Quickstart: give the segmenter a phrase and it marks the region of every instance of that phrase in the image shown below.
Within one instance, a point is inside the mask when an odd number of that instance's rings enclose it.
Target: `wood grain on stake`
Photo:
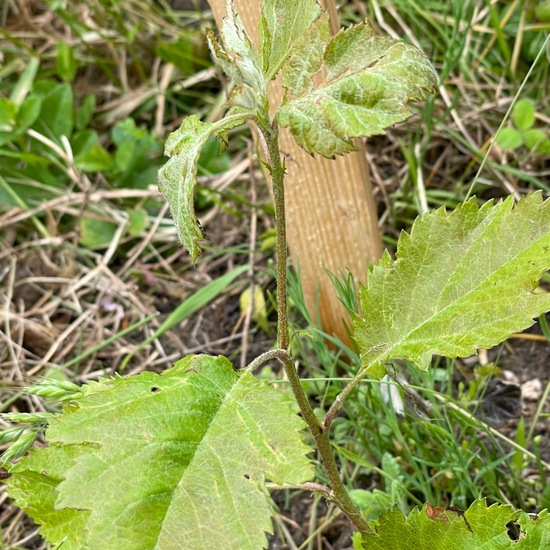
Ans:
[[[383,250],[367,164],[362,143],[357,143],[359,151],[331,160],[317,156],[313,158],[295,143],[287,128],[283,128],[280,134],[280,149],[287,157],[285,187],[288,244],[292,261],[300,266],[304,295],[309,311],[314,315],[318,295],[322,329],[347,343],[348,337],[341,319],[347,316],[323,267],[334,273],[350,270],[358,281],[364,281],[368,263],[378,260]],[[252,39],[257,41],[257,31],[260,14],[260,1],[235,0],[234,5]],[[271,84],[271,107],[275,108],[280,105],[284,92],[279,78]],[[336,32],[339,27],[334,0],[325,0],[320,2],[330,15],[332,33]],[[225,14],[225,0],[208,0],[218,25]]]

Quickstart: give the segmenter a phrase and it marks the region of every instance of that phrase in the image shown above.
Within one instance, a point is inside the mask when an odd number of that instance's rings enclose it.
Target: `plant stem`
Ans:
[[[287,273],[287,253],[284,190],[284,164],[281,160],[278,141],[278,128],[275,120],[273,125],[260,125],[259,130],[263,134],[274,197],[276,232],[276,265],[277,285],[278,345],[279,349],[268,352],[259,357],[260,364],[265,360],[276,357],[283,365],[292,391],[305,421],[315,441],[321,462],[329,480],[331,488],[328,498],[342,510],[357,530],[364,533],[371,531],[365,519],[352,502],[341,479],[328,434],[315,415],[301,384],[297,370],[288,352]]]
[[[330,407],[324,419],[323,424],[324,429],[328,431],[334,418],[336,414],[343,404],[344,401],[347,396],[356,386],[361,380],[364,377],[358,375],[352,379],[337,396]]]
[[[268,161],[270,168],[272,186],[274,197],[276,236],[276,268],[277,290],[277,335],[278,347],[286,351],[288,350],[288,320],[287,297],[287,278],[286,274],[287,262],[286,222],[285,211],[284,180],[285,168],[280,155],[278,140],[278,129],[276,126],[263,133],[267,147]]]
[[[355,506],[351,500],[341,479],[329,438],[329,432],[323,428],[310,406],[308,399],[301,385],[300,380],[293,362],[285,351],[281,350],[278,356],[284,367],[291,387],[303,417],[313,437],[318,451],[320,460],[327,475],[332,490],[329,498],[344,512],[355,528],[361,532],[371,532],[368,524],[360,512]]]
[[[263,364],[268,361],[272,359],[279,358],[282,352],[284,353],[284,350],[277,349],[273,349],[268,351],[261,354],[248,364],[244,370],[247,372],[251,373]]]

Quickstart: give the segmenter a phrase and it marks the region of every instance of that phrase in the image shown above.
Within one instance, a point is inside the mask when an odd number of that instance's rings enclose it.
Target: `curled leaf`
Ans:
[[[194,189],[196,182],[198,162],[201,150],[209,137],[213,135],[222,134],[246,121],[246,115],[238,114],[227,115],[223,120],[212,123],[202,123],[196,114],[186,118],[179,129],[172,133],[166,141],[165,150],[165,155],[172,158],[160,169],[158,176],[159,189],[168,201],[180,240],[188,250],[194,263],[201,252],[199,241],[205,238],[194,214]]]

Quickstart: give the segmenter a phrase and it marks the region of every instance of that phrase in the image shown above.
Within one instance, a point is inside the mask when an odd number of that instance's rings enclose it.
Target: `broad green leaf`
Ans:
[[[29,126],[33,124],[40,114],[42,103],[42,99],[38,96],[31,94],[24,99],[17,114],[17,124],[19,132],[26,130]]]
[[[34,451],[10,469],[11,477],[5,482],[8,487],[10,497],[14,499],[17,506],[22,509],[41,526],[41,534],[45,539],[54,544],[63,544],[62,549],[76,550],[82,547],[83,537],[83,529],[90,513],[86,510],[80,510],[73,508],[67,508],[57,509],[56,502],[58,495],[56,488],[63,480],[65,471],[73,465],[76,457],[85,451],[85,446],[72,446],[68,445],[43,448],[38,452]]]
[[[441,208],[415,220],[410,234],[403,232],[400,237],[395,261],[386,253],[369,274],[367,287],[360,290],[362,316],[354,319],[355,338],[362,350],[362,370],[379,378],[385,374],[384,363],[390,359],[403,358],[412,361],[421,369],[428,369],[432,354],[450,357],[462,357],[474,354],[478,348],[491,348],[511,335],[532,325],[533,319],[550,309],[550,293],[534,291],[542,274],[550,268],[550,201],[543,202],[540,192],[524,197],[515,205],[512,197],[493,205],[490,201],[479,208],[475,199],[471,199],[449,214]]]
[[[400,550],[411,548],[418,550],[477,550],[481,549],[492,550],[539,550],[550,547],[550,517],[546,511],[541,512],[533,521],[526,513],[514,511],[507,505],[493,505],[488,507],[483,499],[474,502],[466,512],[430,508],[426,504],[421,511],[415,508],[406,519],[400,510],[394,509],[384,514],[375,525],[375,533],[363,535],[362,543],[359,536],[355,536],[354,547],[358,550]],[[511,521],[517,523],[521,531],[519,540],[512,540],[508,534],[508,525]]]
[[[503,128],[497,135],[496,139],[496,143],[504,150],[511,150],[519,148],[523,143],[523,139],[522,135],[519,131],[514,128]]]
[[[391,495],[378,489],[371,491],[360,489],[354,489],[349,492],[350,497],[357,508],[360,510],[364,517],[371,521],[377,518],[392,506],[396,504],[392,499]]]
[[[172,158],[160,169],[158,176],[159,189],[164,196],[168,200],[180,240],[187,248],[194,263],[199,255],[201,250],[198,241],[203,240],[203,234],[194,215],[194,189],[196,181],[197,167],[201,149],[211,135],[216,135],[244,123],[246,117],[234,113],[215,123],[202,123],[196,115],[191,115],[184,120],[180,128],[169,136],[165,145],[165,155]]]
[[[287,62],[283,67],[283,80],[287,89],[284,102],[278,114],[280,124],[289,127],[297,142],[309,153],[318,153],[329,158],[355,149],[351,138],[384,133],[384,129],[390,125],[404,120],[412,114],[406,103],[422,98],[425,91],[433,89],[438,80],[430,63],[421,51],[399,40],[375,36],[368,22],[343,29],[326,44],[321,44],[326,33],[326,22],[320,21],[302,35],[291,52]],[[321,69],[325,71],[322,82],[315,87],[307,84]],[[323,51],[322,59],[318,52],[321,46]]]
[[[261,8],[262,16],[259,29],[260,50],[262,58],[263,71],[268,81],[275,78],[283,62],[292,51],[295,43],[319,16],[321,12],[320,7],[316,0],[261,0]]]
[[[520,99],[515,105],[512,112],[512,120],[516,128],[521,131],[529,130],[535,124],[535,106],[532,101],[525,99]]]
[[[81,130],[73,134],[70,141],[71,149],[74,157],[77,157],[89,151],[95,146],[99,144],[99,137],[97,131],[89,129]]]
[[[7,480],[10,494],[16,496],[46,533],[56,532],[54,543],[59,541],[59,532],[75,543],[70,549],[108,550],[127,548],[134,550],[166,550],[220,548],[254,550],[267,546],[265,532],[271,531],[271,506],[264,484],[266,480],[278,483],[302,483],[312,477],[312,467],[306,455],[310,450],[304,443],[300,430],[305,426],[284,394],[256,380],[250,373],[238,373],[224,357],[192,356],[179,361],[175,367],[161,374],[146,372],[124,379],[106,379],[83,386],[83,396],[65,406],[63,413],[53,417],[46,435],[50,448],[35,450],[14,468],[12,477]],[[25,503],[18,486],[22,477],[26,481],[25,495],[33,496]],[[68,456],[71,452],[69,464],[58,465],[58,453],[65,460]],[[61,516],[63,512],[69,514],[74,526]]]
[[[160,156],[162,148],[158,139],[143,125],[137,126],[133,118],[127,118],[117,123],[112,132],[112,138],[117,147],[114,156],[112,175],[118,186],[123,186],[138,188],[143,184],[139,181],[146,177],[147,170],[156,174],[153,158]],[[155,179],[154,175],[146,180],[145,186],[151,184]]]
[[[550,139],[548,137],[537,145],[536,150],[538,153],[546,155],[550,155]]]

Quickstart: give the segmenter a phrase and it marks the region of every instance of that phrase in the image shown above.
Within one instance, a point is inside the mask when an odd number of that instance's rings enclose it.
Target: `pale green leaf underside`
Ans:
[[[266,80],[261,68],[261,62],[239,16],[235,11],[231,1],[227,0],[226,5],[227,16],[222,20],[221,33],[224,47],[220,44],[212,31],[207,31],[208,44],[214,60],[232,80],[235,86],[230,95],[233,104],[251,110],[257,109],[262,110],[266,107]]]
[[[319,16],[321,12],[319,4],[314,0],[261,0],[261,8],[262,16],[259,29],[260,49],[263,61],[263,71],[268,81],[274,78],[282,64],[294,47],[295,43]]]
[[[278,114],[280,124],[289,127],[297,142],[307,151],[328,157],[354,150],[352,138],[384,133],[384,129],[409,117],[411,112],[406,103],[422,98],[425,91],[433,89],[437,80],[431,64],[420,50],[401,41],[375,35],[367,22],[341,30],[328,44],[324,43],[328,27],[328,18],[324,15],[298,39],[283,69],[283,82],[287,90],[284,102]],[[317,87],[313,83],[313,78],[321,69],[325,70],[322,82]]]
[[[394,509],[382,515],[376,526],[376,533],[371,535],[363,535],[362,547],[366,550],[400,550],[412,548],[419,550],[505,550],[509,549],[528,550],[538,550],[550,547],[550,517],[546,511],[541,513],[533,520],[525,513],[516,512],[506,505],[494,505],[487,507],[484,499],[474,502],[465,513],[466,520],[454,511],[441,511],[431,518],[427,515],[426,505],[422,510],[414,509],[406,519],[400,509]],[[522,532],[518,541],[512,541],[508,535],[507,522],[516,521]],[[356,544],[355,548],[361,547]]]
[[[196,182],[198,161],[202,147],[212,135],[222,134],[229,129],[244,123],[247,118],[236,113],[214,123],[202,123],[196,115],[191,115],[184,120],[180,128],[168,136],[165,146],[165,155],[171,158],[158,172],[158,185],[160,191],[168,201],[180,240],[188,250],[194,263],[201,252],[199,243],[204,237],[194,214],[194,190]]]
[[[55,508],[80,517],[70,517],[78,529],[66,532],[75,549],[111,550],[120,548],[168,550],[218,548],[241,550],[254,550],[267,546],[265,533],[271,530],[271,507],[263,481],[297,484],[311,479],[312,469],[306,454],[311,450],[304,444],[301,432],[304,423],[292,410],[289,399],[278,391],[257,381],[252,375],[236,373],[224,357],[194,356],[183,360],[161,375],[148,372],[124,379],[106,380],[85,386],[85,396],[53,418],[47,433],[50,448],[35,450],[14,468],[14,475],[8,480],[12,496],[20,479],[25,480],[34,518],[39,523],[54,522],[41,530],[45,534],[55,528],[51,542],[59,542],[59,522],[66,519],[53,517],[36,508],[53,509],[52,497],[57,496]],[[54,462],[56,449],[72,449],[72,464],[60,469]]]
[[[496,204],[486,203],[479,209],[474,198],[463,204],[449,214],[442,208],[415,220],[410,234],[402,233],[399,240],[396,261],[385,255],[369,274],[367,287],[360,289],[362,316],[354,319],[355,338],[362,352],[362,367],[369,374],[379,377],[384,374],[383,364],[390,359],[401,358],[410,360],[422,369],[427,369],[433,353],[453,358],[473,355],[478,348],[491,348],[511,335],[532,325],[534,318],[550,309],[550,293],[534,292],[542,274],[550,268],[550,201],[543,202],[540,192],[524,198],[515,205],[512,197]]]

